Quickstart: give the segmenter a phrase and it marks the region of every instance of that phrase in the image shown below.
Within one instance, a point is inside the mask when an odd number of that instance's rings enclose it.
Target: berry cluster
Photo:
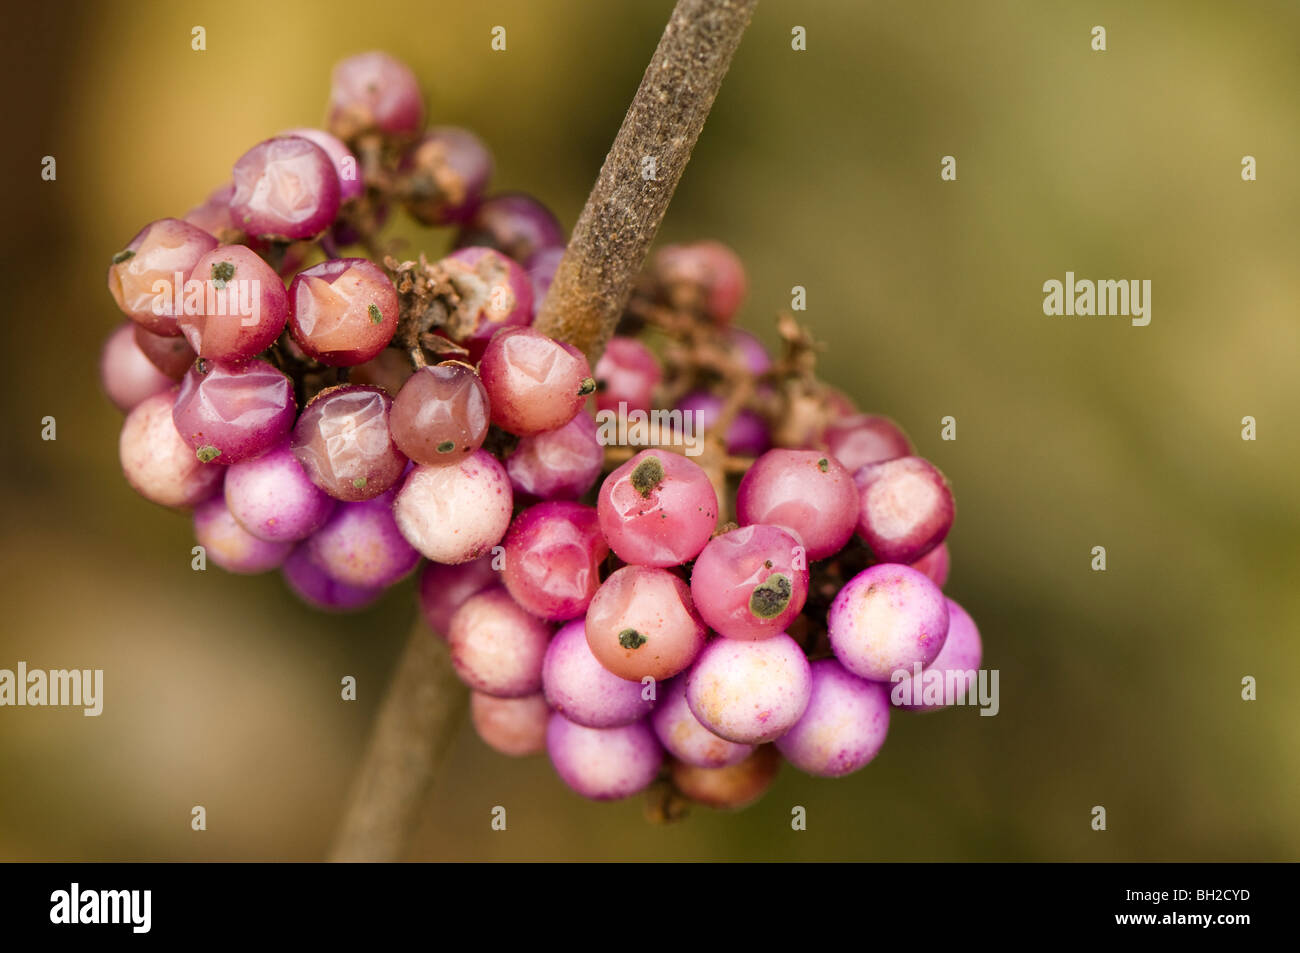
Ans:
[[[335,70],[326,130],[295,129],[256,145],[235,162],[231,181],[183,218],[153,221],[111,260],[108,288],[128,320],[107,339],[100,366],[106,393],[127,414],[119,444],[124,475],[139,494],[163,506],[192,509],[196,538],[215,565],[240,574],[280,569],[290,588],[311,605],[338,612],[365,607],[427,559],[419,584],[421,608],[471,692],[473,722],[483,741],[509,756],[547,751],[560,777],[582,796],[623,798],[659,782],[663,805],[743,806],[762,794],[784,759],[814,776],[843,776],[869,763],[884,742],[891,710],[890,683],[920,667],[962,679],[980,665],[980,637],[969,617],[943,594],[954,505],[946,479],[888,418],[859,414],[848,399],[816,378],[814,342],[786,315],[779,360],[731,321],[747,293],[744,266],[716,241],[665,247],[651,260],[615,336],[593,369],[580,351],[531,327],[566,244],[563,230],[541,203],[521,193],[485,194],[493,159],[469,131],[425,126],[417,81],[404,65],[377,52],[344,60]],[[396,261],[377,238],[395,205],[426,226],[456,226],[456,248],[439,261]],[[606,425],[642,414],[641,439],[615,445]]]

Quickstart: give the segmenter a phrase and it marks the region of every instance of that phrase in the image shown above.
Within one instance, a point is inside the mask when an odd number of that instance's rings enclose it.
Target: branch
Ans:
[[[627,303],[635,277],[641,269],[683,171],[689,159],[757,0],[679,0],[580,216],[534,325],[542,332],[580,347],[593,362],[603,349]],[[654,178],[642,175],[648,158],[654,162]]]
[[[630,293],[757,0],[679,0],[578,221],[535,324],[543,332],[581,348],[593,364],[622,314]],[[421,618],[413,630],[376,723],[331,854],[334,861],[393,861],[402,857],[443,757],[464,716],[465,690],[456,677],[444,641],[432,634]],[[655,158],[656,178],[641,177],[643,156]]]

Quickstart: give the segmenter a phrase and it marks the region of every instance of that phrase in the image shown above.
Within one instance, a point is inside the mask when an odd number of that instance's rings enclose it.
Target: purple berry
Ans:
[[[686,677],[681,675],[658,687],[660,698],[649,720],[659,741],[672,756],[690,765],[709,768],[723,767],[741,762],[754,751],[754,745],[736,743],[722,738],[706,728],[692,712],[686,698]]]
[[[252,535],[270,542],[293,542],[304,539],[324,525],[336,506],[336,501],[313,484],[291,450],[288,440],[284,440],[256,458],[234,464],[228,468],[225,484],[225,499],[233,517]]]
[[[523,498],[554,500],[572,500],[581,497],[594,485],[603,467],[604,453],[597,436],[596,424],[588,414],[578,412],[570,422],[557,429],[522,438],[506,461],[506,469],[516,493]]]
[[[230,513],[222,496],[218,495],[196,507],[194,513],[194,530],[196,539],[213,563],[231,573],[246,574],[262,573],[280,567],[293,548],[293,543],[269,542],[255,537],[241,526]]]
[[[171,389],[175,382],[161,371],[138,346],[136,332],[140,327],[128,320],[120,325],[106,340],[101,352],[99,368],[102,387],[113,404],[125,414],[146,398]]]
[[[341,203],[347,202],[360,196],[365,189],[357,159],[348,146],[335,136],[321,129],[303,127],[282,132],[281,137],[297,137],[309,140],[326,153],[334,168],[339,182]]]
[[[941,591],[923,574],[907,566],[886,563],[870,567],[849,580],[835,597],[827,614],[829,637],[834,656],[851,672],[866,679],[888,682],[897,671],[911,671],[913,664],[929,665],[936,658],[944,643],[949,623],[948,611]]]
[[[547,650],[543,667],[543,685],[546,698],[551,707],[578,724],[594,728],[618,727],[637,721],[649,713],[655,706],[654,697],[645,698],[646,689],[641,683],[622,679],[606,670],[591,652],[586,638],[583,620],[574,620],[563,626],[554,636]]]
[[[728,454],[746,456],[758,456],[767,451],[771,443],[768,427],[762,417],[752,410],[742,409],[736,414],[723,437],[725,448]],[[684,413],[690,412],[696,419],[696,425],[702,431],[709,431],[714,428],[721,414],[725,402],[723,398],[705,391],[694,391],[681,398],[676,408]]]
[[[431,629],[445,638],[453,614],[467,598],[500,583],[500,576],[492,566],[493,557],[485,556],[456,566],[429,562],[422,571],[419,588],[420,606]]]
[[[248,234],[265,241],[290,241],[314,238],[326,230],[338,214],[341,190],[338,172],[328,153],[311,140],[297,136],[284,136],[266,140],[253,147],[236,162],[232,174],[235,190],[230,202],[231,220]]]
[[[305,545],[312,560],[334,579],[361,588],[388,587],[408,574],[419,560],[419,555],[402,536],[395,523],[392,512],[394,491],[390,491],[372,500],[339,504],[326,524],[308,539]]]
[[[489,197],[480,203],[457,237],[457,247],[479,246],[497,249],[518,263],[526,262],[543,249],[566,246],[565,232],[552,213],[536,199],[523,193],[503,193]]]
[[[778,739],[797,722],[808,706],[811,688],[809,664],[800,646],[785,633],[757,641],[715,639],[706,646],[686,676],[686,695],[691,711],[707,729],[727,740],[742,744],[758,744]]]
[[[282,567],[282,575],[289,586],[302,601],[321,610],[339,612],[357,611],[373,603],[384,593],[382,588],[360,588],[335,580],[313,562],[304,545],[299,543],[287,557]]]
[[[200,461],[226,465],[252,459],[284,439],[293,425],[296,410],[292,380],[263,360],[255,360],[242,364],[226,364],[200,359],[182,379],[174,410],[174,423],[184,439],[193,447]]]
[[[407,460],[392,440],[388,420],[392,400],[382,388],[370,386],[342,385],[322,391],[307,404],[294,428],[291,446],[294,454],[313,483],[335,499],[350,501],[372,499],[396,485],[406,470]]]
[[[804,772],[819,777],[840,777],[857,771],[873,759],[883,744],[888,730],[890,709],[887,686],[854,676],[834,659],[821,659],[811,663],[812,685],[809,704],[802,717],[789,731],[775,742],[777,748],[788,761]]]
[[[594,800],[609,800],[627,797],[646,788],[657,776],[663,760],[663,753],[653,733],[644,721],[613,728],[589,728],[571,721],[558,713],[552,713],[547,730],[547,749],[553,765],[564,783],[580,795]]]
[[[938,654],[917,679],[913,671],[903,675],[890,687],[890,700],[895,706],[914,711],[935,711],[956,703],[959,698],[969,702],[976,698],[978,673],[982,662],[982,646],[978,629],[968,613],[953,600],[945,598],[949,619],[947,636]]]

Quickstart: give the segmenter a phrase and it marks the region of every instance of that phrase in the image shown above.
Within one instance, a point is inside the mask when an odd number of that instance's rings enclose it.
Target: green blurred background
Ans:
[[[1300,191],[1300,5],[1293,2],[896,3],[763,0],[662,229],[662,241],[716,236],[741,252],[753,281],[741,322],[768,339],[795,283],[808,288],[807,322],[830,346],[822,369],[866,409],[894,415],[956,486],[950,593],[971,611],[985,639],[985,666],[1001,670],[1001,714],[985,719],[972,708],[895,719],[881,757],[855,777],[819,782],[787,768],[763,802],[738,815],[699,810],[675,827],[645,824],[640,801],[595,805],[568,793],[542,757],[515,762],[488,751],[465,725],[410,851],[423,859],[1294,860],[1300,858],[1299,548],[1297,323]],[[496,187],[536,191],[571,227],[671,9],[670,0],[191,4],[139,1],[11,10],[3,56],[10,130],[4,156],[10,227],[4,235],[6,434],[0,503],[1,667],[103,667],[107,690],[101,718],[59,709],[0,709],[0,859],[313,859],[323,857],[380,696],[415,611],[410,582],[363,615],[331,618],[297,605],[278,580],[191,572],[189,520],[137,499],[117,470],[118,414],[98,390],[99,342],[120,319],[103,283],[108,258],[146,222],[196,205],[252,142],[322,117],[331,63],[348,53],[383,47],[411,63],[427,89],[432,120],[473,127],[496,153]],[[1151,278],[1154,318],[1145,329],[1118,318],[1045,318],[1041,284],[1069,270],[1084,278]],[[410,231],[418,247],[438,255],[451,236]],[[339,700],[342,675],[358,676],[359,701]],[[957,156],[958,181],[939,181],[940,157]],[[507,26],[508,52],[489,50],[489,29]],[[1089,50],[1092,25],[1107,27],[1109,51]],[[1259,182],[1239,178],[1244,154],[1258,157]],[[1092,546],[1107,547],[1109,571],[1090,571]],[[507,806],[509,831],[490,830],[492,806]],[[808,808],[808,830],[790,831],[791,806]],[[207,807],[208,831],[190,831],[193,804]],[[57,157],[58,181],[40,181],[40,159]],[[1245,414],[1258,418],[1258,442],[1239,439]],[[1258,701],[1240,700],[1242,676],[1258,678]],[[942,416],[957,417],[958,440],[939,440]],[[807,52],[790,51],[793,25],[807,27]],[[190,51],[193,25],[207,28],[207,52]],[[1092,806],[1107,807],[1108,831],[1090,829]],[[42,416],[57,418],[57,442],[40,440]]]

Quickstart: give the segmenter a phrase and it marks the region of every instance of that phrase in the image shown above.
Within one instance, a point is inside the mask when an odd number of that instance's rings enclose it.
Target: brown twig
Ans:
[[[679,0],[577,224],[537,323],[542,331],[581,348],[593,364],[621,316],[630,292],[757,0]],[[331,856],[336,861],[391,861],[402,857],[442,757],[464,714],[464,693],[451,666],[445,645],[420,620],[412,632],[363,758]],[[643,156],[655,158],[656,178],[642,179]]]

